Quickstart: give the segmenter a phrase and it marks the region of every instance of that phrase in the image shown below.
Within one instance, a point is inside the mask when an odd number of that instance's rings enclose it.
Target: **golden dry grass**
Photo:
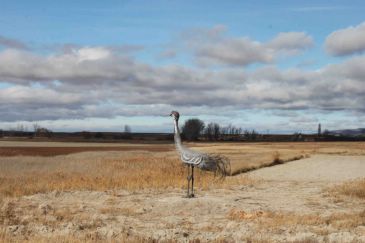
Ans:
[[[140,243],[154,243],[158,242],[171,243],[181,242],[173,239],[165,239],[161,241],[157,239],[147,238],[142,237],[125,235],[118,237],[118,240],[111,239],[109,240],[103,240],[97,233],[89,234],[86,236],[81,237],[69,235],[67,236],[29,236],[25,239],[20,236],[12,236],[4,231],[0,231],[0,242],[15,243],[24,243],[22,242],[31,243],[47,243],[51,242],[64,243],[87,243],[100,242],[117,243],[121,242]],[[248,239],[247,242],[254,243],[270,243],[274,241],[266,240]],[[230,241],[223,239],[218,239],[210,242],[217,243],[226,243]],[[199,239],[188,240],[192,243],[206,242]]]
[[[111,243],[124,242],[134,242],[149,243],[158,242],[155,240],[141,237],[124,235],[119,237],[118,240],[111,239],[107,241],[103,240],[101,236],[97,232],[88,234],[83,236],[67,235],[53,235],[49,236],[35,235],[31,235],[26,237],[20,236],[16,236],[12,235],[4,230],[0,230],[0,242],[13,243],[24,243],[22,242],[31,243],[47,243],[51,242],[64,243],[80,243],[107,242]],[[167,241],[165,242],[177,242],[175,241]]]
[[[195,146],[197,149],[211,153],[218,153],[227,156],[231,161],[232,174],[237,174],[262,167],[269,166],[308,157],[314,154],[348,155],[365,155],[365,143],[361,142],[285,142],[281,143],[221,143],[189,144],[189,146]]]
[[[325,227],[329,226],[335,229],[352,229],[355,227],[365,225],[365,210],[358,212],[345,213],[343,212],[338,212],[325,216],[318,214],[320,213],[303,214],[299,214],[292,212],[284,212],[262,211],[246,212],[242,210],[233,209],[227,214],[227,218],[234,221],[252,221],[256,223],[257,227],[265,229],[265,230],[270,229],[274,230],[282,227],[289,228],[295,228],[299,226],[314,226]]]
[[[181,163],[175,152],[159,152],[161,151],[171,149],[171,145],[137,145],[130,144],[118,145],[114,144],[108,148],[115,147],[117,151],[109,151],[87,152],[49,157],[31,156],[16,156],[8,157],[0,156],[0,196],[15,196],[28,195],[56,190],[104,190],[123,189],[132,191],[144,189],[154,189],[183,188],[186,183],[186,168]],[[228,143],[210,143],[196,144],[192,143],[187,145],[201,151],[222,154],[228,157],[231,161],[232,175],[266,166],[269,166],[306,157],[318,153],[341,154],[365,154],[365,143]],[[249,183],[247,179],[228,178],[223,182],[214,177],[212,173],[197,171],[196,180],[196,186],[203,189],[214,187],[220,187],[236,183]],[[99,145],[99,144],[73,143],[59,143],[51,144],[24,142],[0,142],[2,147],[21,147],[31,149],[32,147],[52,152],[55,147],[59,149],[66,146],[70,149],[73,145],[78,148]],[[100,143],[100,148],[107,145]],[[144,146],[148,150],[143,152]]]
[[[249,171],[268,166],[284,163],[290,161],[297,160],[309,156],[309,153],[305,151],[301,151],[293,149],[289,149],[284,147],[274,148],[265,144],[239,144],[241,145],[233,144],[212,144],[208,146],[199,146],[199,149],[209,153],[216,153],[223,154],[231,160],[231,174],[234,175]]]
[[[8,196],[12,197],[53,191],[82,190],[107,190],[122,189],[131,191],[135,191],[147,189],[161,189],[184,188],[186,185],[187,167],[183,166],[180,161],[174,153],[158,153],[135,151],[137,152],[92,152],[82,153],[64,156],[46,157],[3,157],[0,163],[2,169],[0,172],[0,196]],[[251,183],[249,179],[241,178],[230,178],[226,180],[221,180],[212,173],[196,170],[195,185],[199,188],[204,190],[212,187],[221,187],[237,183]]]
[[[329,189],[330,194],[331,194],[336,197],[336,196],[340,195],[344,195],[358,198],[363,199],[365,199],[365,178],[361,178],[363,179],[360,179],[349,181],[339,185],[333,187]]]
[[[365,210],[358,212],[353,212],[349,213],[339,212],[333,213],[327,216],[316,214],[304,214],[304,215],[293,213],[269,212],[266,219],[260,219],[260,227],[270,228],[277,229],[281,227],[294,228],[300,226],[308,226],[312,227],[314,226],[318,229],[323,229],[328,226],[334,229],[341,230],[350,230],[365,224]]]
[[[231,209],[228,214],[228,218],[231,220],[239,221],[249,219],[254,219],[268,215],[267,214],[267,213],[263,211],[261,211],[247,212],[243,210]]]
[[[15,197],[53,191],[92,190],[102,191],[107,190],[126,190],[130,191],[151,190],[172,190],[186,187],[186,168],[181,163],[175,152],[167,152],[153,151],[153,144],[150,151],[145,151],[141,148],[134,152],[132,147],[141,145],[129,145],[128,149],[117,149],[113,151],[86,152],[48,157],[34,156],[24,156],[0,157],[0,201],[6,197]],[[206,144],[189,144],[188,146],[201,151],[222,154],[230,158],[232,162],[233,173],[286,162],[315,154],[365,155],[364,143],[258,143],[250,144],[228,143],[208,143]],[[263,211],[248,212],[237,210],[231,210],[226,217],[233,221],[249,221],[253,222],[259,233],[261,229],[279,231],[281,227],[293,229],[300,226],[315,227],[310,231],[326,235],[326,227],[330,226],[335,229],[349,229],[365,224],[365,211],[349,213],[335,213],[330,215],[308,214],[303,215],[294,213]],[[16,236],[0,228],[0,242],[100,242],[100,236],[96,234],[60,236],[54,235],[49,237],[37,235],[21,236]],[[228,177],[224,180],[219,180],[211,173],[196,170],[196,187],[205,190],[211,188],[223,188],[239,184],[251,185],[257,182],[243,176]],[[53,216],[62,223],[76,221],[83,227],[89,228],[98,227],[98,221],[92,221],[89,215],[79,215],[75,218],[75,212],[63,209],[54,209]],[[365,179],[346,183],[335,188],[337,193],[364,198]],[[114,208],[106,206],[100,209],[100,213],[105,215],[120,214],[133,216],[136,212],[122,205]],[[26,222],[15,222],[20,218],[13,216],[18,213],[13,210],[11,205],[7,205],[7,211],[0,213],[0,225],[6,220],[11,221],[9,225],[21,225]],[[131,238],[127,236],[121,236],[118,241],[154,242],[150,239],[140,238]],[[52,221],[45,221],[44,217],[32,218],[32,222],[37,222],[41,225],[52,224]],[[253,237],[246,239],[251,242],[272,242],[264,238],[257,238]],[[309,239],[300,242],[313,242]],[[63,144],[57,144],[60,148]],[[224,242],[223,239],[216,242]],[[88,146],[87,144],[77,146]]]
[[[97,233],[91,233],[86,236],[75,236],[71,235],[63,236],[42,236],[38,235],[34,236],[27,236],[26,239],[21,236],[14,236],[8,233],[4,230],[0,230],[0,242],[15,243],[24,243],[22,242],[31,243],[47,243],[51,242],[64,243],[89,243],[104,242],[115,243],[119,242],[144,243],[153,243],[160,242],[171,243],[182,242],[179,240],[171,239],[167,239],[161,240],[144,237],[132,236],[126,234],[118,237],[118,239],[103,240]],[[272,243],[275,241],[268,239],[260,239],[264,237],[257,238],[257,236],[246,238],[245,242],[256,243]],[[232,242],[222,237],[217,239],[209,242],[218,243],[223,243]],[[207,242],[198,238],[196,239],[189,240],[189,242],[194,243]],[[294,243],[309,243],[309,241],[297,241]]]

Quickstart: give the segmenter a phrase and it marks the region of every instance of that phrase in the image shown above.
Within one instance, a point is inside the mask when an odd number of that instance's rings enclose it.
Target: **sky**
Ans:
[[[55,131],[123,131],[125,125],[129,125],[134,132],[171,132],[173,128],[169,113],[173,110],[180,111],[181,123],[190,118],[199,118],[207,123],[216,122],[224,126],[230,124],[243,128],[272,133],[315,132],[319,122],[327,130],[365,127],[365,1],[214,1],[167,0],[141,1],[14,1],[0,0],[0,129],[13,129],[22,125],[31,130],[34,123]]]

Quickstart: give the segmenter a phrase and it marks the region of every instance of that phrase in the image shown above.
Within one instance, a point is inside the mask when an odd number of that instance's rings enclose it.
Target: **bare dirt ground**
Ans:
[[[113,241],[147,241],[151,240],[187,242],[192,241],[209,242],[214,241],[245,242],[365,242],[365,198],[348,196],[338,193],[337,187],[345,182],[356,183],[355,179],[365,178],[365,158],[362,145],[356,144],[352,151],[349,144],[329,148],[327,143],[326,147],[320,148],[308,158],[264,168],[227,178],[225,182],[216,186],[197,188],[196,198],[191,199],[183,198],[184,192],[182,187],[160,188],[147,187],[139,190],[116,189],[108,190],[55,190],[51,192],[15,197],[6,197],[0,200],[0,222],[2,226],[0,232],[0,241],[14,241],[27,239],[34,242],[55,240],[69,242],[108,240]],[[295,149],[308,151],[312,148],[296,146]],[[210,181],[204,174],[196,174],[202,179]],[[202,146],[201,150],[212,150],[212,148]],[[13,161],[20,156],[6,159]],[[221,151],[229,147],[219,147]]]
[[[51,156],[64,155],[83,152],[92,151],[141,151],[160,152],[169,151],[173,149],[173,145],[157,144],[150,145],[140,144],[135,144],[131,145],[125,144],[101,143],[79,143],[45,142],[22,142],[4,141],[0,141],[0,157],[19,156],[19,155],[26,156]]]

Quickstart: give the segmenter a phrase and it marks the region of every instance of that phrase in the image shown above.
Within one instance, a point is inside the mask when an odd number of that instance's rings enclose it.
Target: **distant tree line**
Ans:
[[[185,121],[181,128],[182,135],[185,140],[192,141],[202,140],[207,141],[273,141],[277,142],[292,141],[365,141],[365,129],[357,129],[359,134],[352,135],[332,132],[333,131],[323,130],[319,124],[317,133],[311,134],[303,134],[299,131],[292,134],[261,134],[253,129],[245,129],[231,124],[223,126],[216,122],[211,122],[206,124],[200,119],[193,118]],[[37,138],[59,139],[81,141],[79,140],[102,141],[134,140],[139,141],[145,140],[148,141],[169,141],[173,140],[173,134],[159,133],[132,133],[132,128],[128,125],[122,126],[123,131],[117,132],[92,132],[88,131],[74,132],[54,132],[36,123],[29,127],[22,124],[14,125],[16,126],[6,130],[0,129],[0,138],[15,137],[25,137],[30,139]]]
[[[1,130],[0,131],[0,137],[8,136],[23,137],[27,137],[31,138],[36,137],[51,137],[53,133],[52,132],[52,131],[46,128],[40,126],[36,123],[34,124],[33,125],[33,130],[29,130],[27,126],[22,124],[17,124],[16,127],[12,127],[5,131]]]
[[[182,127],[182,134],[185,139],[191,141],[195,141],[201,138],[210,141],[229,140],[242,139],[246,140],[255,141],[259,137],[259,133],[254,130],[245,130],[240,127],[237,127],[231,124],[227,126],[221,126],[220,124],[213,122],[206,124],[200,119],[193,118],[185,121]]]

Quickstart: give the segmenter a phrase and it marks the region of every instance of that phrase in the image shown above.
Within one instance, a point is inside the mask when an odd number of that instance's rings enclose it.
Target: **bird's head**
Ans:
[[[178,112],[176,111],[172,111],[170,114],[171,118],[172,116],[174,120],[178,121],[179,120],[179,116],[180,116]]]

